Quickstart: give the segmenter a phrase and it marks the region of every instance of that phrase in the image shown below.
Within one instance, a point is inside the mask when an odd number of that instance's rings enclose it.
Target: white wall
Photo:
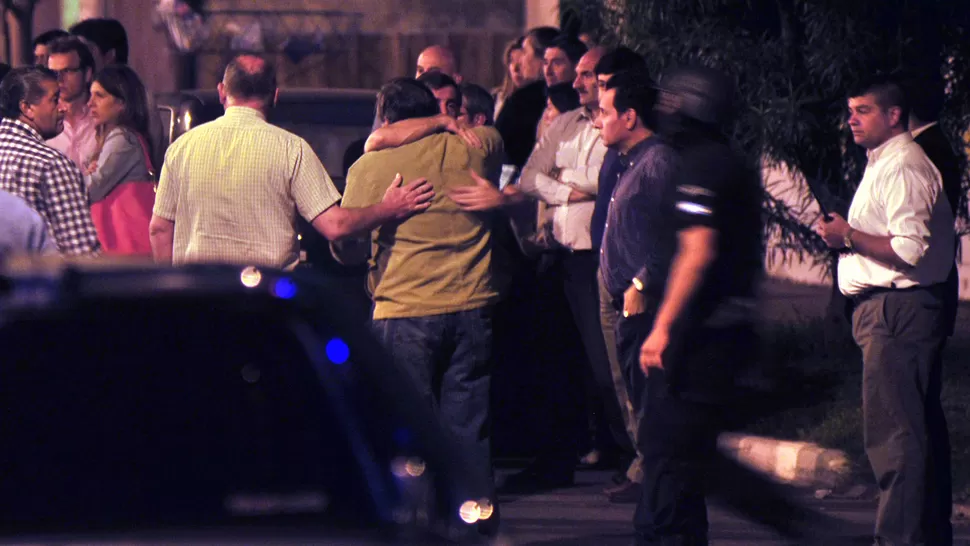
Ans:
[[[558,0],[526,0],[525,5],[525,19],[526,23],[525,28],[528,29],[540,26],[550,26],[558,28],[559,24],[558,17]]]

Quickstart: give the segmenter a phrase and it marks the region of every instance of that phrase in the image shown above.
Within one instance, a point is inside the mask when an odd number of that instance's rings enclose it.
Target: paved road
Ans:
[[[518,497],[501,497],[503,523],[514,545],[521,546],[629,546],[632,542],[632,520],[633,505],[618,505],[609,503],[600,491],[609,478],[609,473],[587,471],[577,473],[577,486],[541,494]],[[779,546],[792,544],[715,506],[711,510],[711,546]],[[847,534],[862,537],[872,532],[875,504],[873,500],[855,500],[832,498],[817,501],[810,492],[806,492],[806,502],[845,521]],[[955,528],[958,546],[970,546],[970,525],[959,523]],[[500,478],[508,473],[502,471]]]

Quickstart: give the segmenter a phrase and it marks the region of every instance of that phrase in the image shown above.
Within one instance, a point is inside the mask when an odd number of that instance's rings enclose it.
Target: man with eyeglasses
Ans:
[[[63,153],[75,163],[82,172],[97,150],[96,125],[90,114],[87,104],[89,96],[89,90],[94,74],[94,58],[88,47],[79,38],[71,36],[58,39],[50,44],[49,49],[48,68],[57,74],[60,97],[59,107],[64,113],[63,132],[45,143]]]

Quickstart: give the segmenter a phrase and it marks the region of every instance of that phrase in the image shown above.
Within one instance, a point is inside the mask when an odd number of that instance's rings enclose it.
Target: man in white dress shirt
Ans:
[[[621,446],[628,443],[621,411],[614,389],[607,351],[599,321],[598,256],[591,240],[590,227],[598,185],[599,174],[607,149],[592,122],[599,110],[595,81],[581,80],[573,76],[574,86],[580,90],[581,107],[561,114],[548,125],[524,167],[518,185],[520,191],[546,204],[540,226],[552,240],[554,264],[541,283],[558,283],[559,287],[547,286],[546,297],[555,298],[555,292],[563,292],[583,347],[589,369],[581,372],[593,420],[601,410],[614,442]],[[554,482],[557,476],[571,475],[576,444],[569,441],[552,441],[550,445],[542,446],[539,459],[532,469],[540,485],[547,476]],[[568,436],[570,431],[569,412],[563,406],[576,404],[562,395],[544,410],[552,412],[550,427],[558,438]],[[575,73],[590,73],[606,50],[595,48],[578,58]],[[593,439],[593,450],[599,447],[597,439]],[[553,317],[539,318],[549,324]],[[558,360],[552,352],[545,357]],[[557,364],[570,365],[559,360]]]
[[[952,545],[952,527],[935,503],[940,479],[950,473],[934,467],[940,450],[948,449],[947,427],[940,402],[941,357],[947,334],[943,309],[944,287],[953,262],[954,248],[953,213],[943,189],[940,173],[907,130],[908,108],[900,85],[892,79],[882,78],[865,83],[848,98],[849,125],[855,142],[868,150],[868,165],[849,209],[847,221],[836,214],[816,227],[828,246],[846,250],[838,264],[839,290],[853,301],[853,335],[863,354],[863,408],[865,447],[880,490],[874,543],[881,545]]]

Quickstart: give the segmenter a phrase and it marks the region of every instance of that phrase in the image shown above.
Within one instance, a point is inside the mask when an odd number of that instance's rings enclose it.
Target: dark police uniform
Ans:
[[[634,517],[638,545],[707,545],[708,526],[705,494],[714,493],[745,515],[768,524],[791,536],[803,517],[798,506],[785,499],[779,487],[762,476],[721,455],[716,448],[717,437],[736,410],[735,383],[741,368],[756,359],[757,340],[751,314],[757,281],[763,270],[762,257],[761,186],[757,172],[747,166],[721,136],[696,134],[678,143],[682,164],[668,194],[665,207],[671,224],[678,231],[701,225],[717,231],[717,254],[689,307],[674,329],[662,369],[650,369],[641,403],[644,409],[639,435],[644,461],[643,493]]]

